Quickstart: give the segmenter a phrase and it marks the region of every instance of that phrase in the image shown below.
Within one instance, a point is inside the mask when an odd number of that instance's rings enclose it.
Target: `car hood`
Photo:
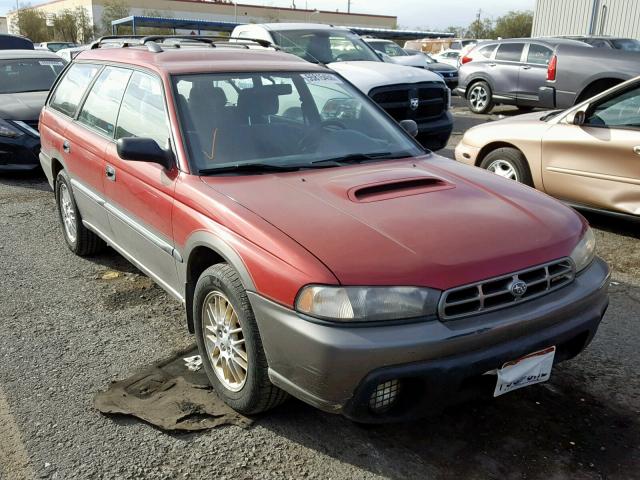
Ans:
[[[569,255],[586,227],[582,219],[569,208],[541,193],[484,171],[433,155],[422,158],[371,163],[353,166],[277,174],[223,177],[217,176],[202,177],[203,182],[261,217],[296,241],[329,268],[343,285],[415,285],[446,289],[511,272]]]
[[[444,71],[448,72],[453,71],[457,71],[457,68],[451,65],[439,62],[435,62],[437,63],[433,63],[427,64],[427,68],[432,71]]]
[[[36,92],[30,92],[6,94],[0,94],[0,118],[4,119],[21,120],[26,120],[30,121],[37,120],[47,97],[49,91],[40,91]]]
[[[423,55],[409,55],[405,56],[399,56],[391,57],[392,61],[397,64],[409,66],[413,67],[417,67],[424,68],[428,66],[426,61]]]
[[[347,61],[343,62],[336,62],[328,64],[327,66],[340,74],[366,94],[373,88],[396,84],[416,83],[420,82],[433,81],[443,82],[442,78],[438,75],[425,69],[420,69],[392,63],[369,61]]]

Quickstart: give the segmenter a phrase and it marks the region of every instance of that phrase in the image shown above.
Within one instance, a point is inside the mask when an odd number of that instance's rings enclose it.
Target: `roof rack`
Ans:
[[[146,46],[148,50],[155,53],[159,53],[163,51],[162,47],[159,43],[166,43],[167,40],[175,40],[193,43],[198,42],[206,44],[212,47],[223,46],[232,46],[238,48],[250,48],[249,44],[255,44],[265,48],[273,48],[279,51],[279,47],[266,40],[250,38],[229,37],[216,35],[153,35],[149,36],[137,35],[120,36],[114,35],[112,36],[104,36],[95,41],[91,44],[90,49],[97,49],[110,44],[115,44],[122,48],[134,46]],[[175,48],[180,48],[180,42],[170,43]],[[215,40],[225,40],[224,42]]]

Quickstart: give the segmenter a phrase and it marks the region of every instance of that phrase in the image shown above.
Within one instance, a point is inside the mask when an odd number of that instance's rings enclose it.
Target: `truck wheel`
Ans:
[[[480,81],[472,84],[467,94],[467,103],[470,110],[475,113],[482,114],[489,113],[492,109],[494,105],[493,104],[492,92],[490,87],[485,81]]]
[[[244,414],[257,414],[278,406],[287,398],[287,394],[272,384],[268,376],[268,367],[256,321],[246,292],[236,271],[227,264],[216,264],[204,271],[198,280],[194,291],[193,312],[196,338],[206,374],[219,397],[235,410]]]
[[[102,239],[84,226],[73,195],[69,178],[65,171],[61,170],[56,177],[55,186],[55,197],[60,220],[65,240],[70,250],[77,255],[82,256],[94,255],[104,248],[105,244]]]
[[[533,187],[530,171],[527,161],[522,152],[514,148],[509,147],[505,147],[494,150],[485,156],[480,165],[480,167],[485,169],[505,178],[511,179],[527,185]]]

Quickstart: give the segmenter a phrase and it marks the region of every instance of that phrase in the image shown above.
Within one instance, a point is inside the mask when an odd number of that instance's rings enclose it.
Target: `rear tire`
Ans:
[[[517,149],[510,147],[505,147],[494,150],[485,156],[480,165],[480,167],[497,174],[497,175],[514,180],[529,186],[533,188],[533,183],[528,163],[525,156]]]
[[[55,186],[55,197],[64,238],[67,245],[72,252],[79,256],[87,256],[95,254],[104,249],[105,245],[104,241],[94,233],[85,227],[75,201],[71,187],[71,183],[69,178],[65,171],[61,170],[56,177]]]
[[[247,415],[260,413],[276,407],[287,399],[287,393],[272,384],[268,376],[268,366],[257,325],[248,297],[237,272],[227,264],[221,263],[208,268],[202,274],[198,280],[194,291],[193,314],[196,338],[205,371],[215,391],[223,401],[236,411]]]
[[[468,107],[473,113],[482,114],[490,113],[494,105],[493,100],[492,91],[488,83],[484,81],[479,81],[472,84],[468,91],[466,96]]]

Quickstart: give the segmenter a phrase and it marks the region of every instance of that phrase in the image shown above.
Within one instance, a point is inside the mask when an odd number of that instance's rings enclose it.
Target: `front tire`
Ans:
[[[78,256],[85,256],[92,255],[100,251],[104,248],[105,244],[97,235],[85,227],[82,222],[82,218],[79,212],[72,192],[70,179],[64,170],[61,170],[56,177],[55,186],[55,195],[57,207],[65,241],[70,250]]]
[[[244,414],[257,414],[275,407],[287,399],[287,394],[272,384],[269,379],[267,362],[257,325],[248,297],[237,272],[227,264],[216,264],[204,271],[198,280],[195,288],[193,306],[194,323],[197,343],[205,371],[213,387],[222,400],[235,410]]]
[[[527,161],[524,155],[519,150],[509,147],[504,147],[494,150],[485,156],[480,165],[480,167],[505,178],[511,179],[527,185],[533,187],[533,183]]]
[[[467,94],[467,101],[468,107],[473,113],[482,114],[489,113],[492,109],[494,105],[491,87],[489,86],[487,82],[479,81],[472,84]]]

